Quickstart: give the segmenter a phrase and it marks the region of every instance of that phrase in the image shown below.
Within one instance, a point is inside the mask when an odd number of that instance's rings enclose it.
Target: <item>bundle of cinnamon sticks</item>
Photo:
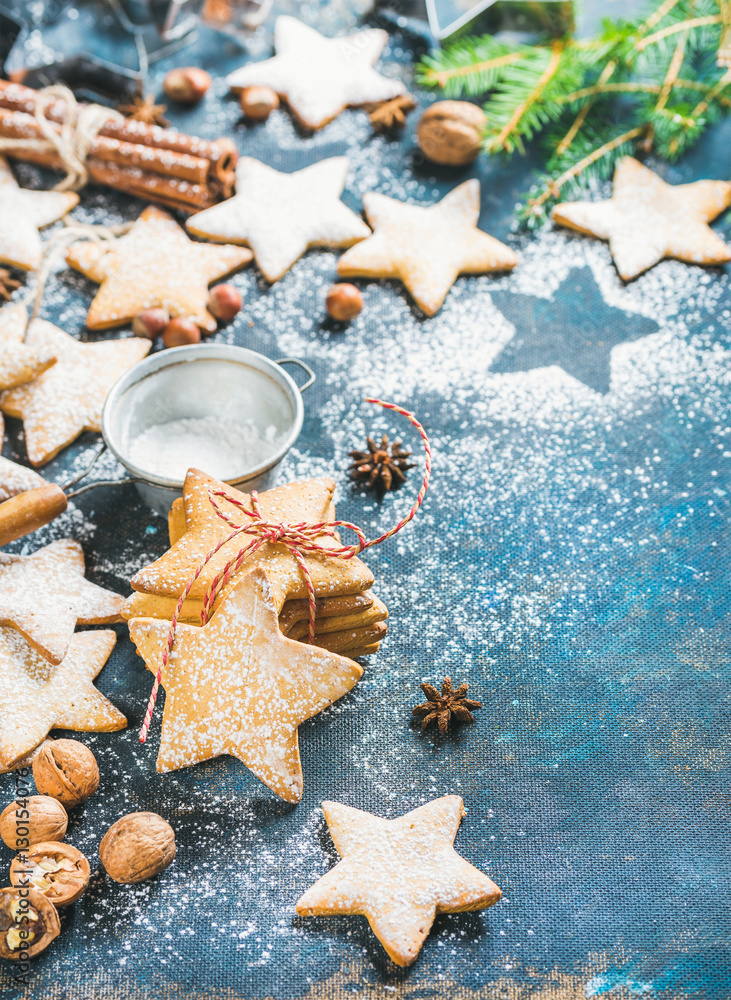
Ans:
[[[235,145],[228,139],[209,141],[130,119],[122,121],[111,119],[101,129],[91,145],[86,165],[91,181],[177,209],[190,212],[202,210],[230,196],[234,186],[234,171],[238,155]],[[34,141],[43,139],[43,133],[34,115],[37,97],[36,90],[0,79],[0,138],[29,141],[29,147],[18,146],[6,155],[53,169],[64,169],[60,157],[54,152],[34,148]],[[64,120],[65,106],[61,99],[51,102],[45,113],[50,122],[59,124]]]

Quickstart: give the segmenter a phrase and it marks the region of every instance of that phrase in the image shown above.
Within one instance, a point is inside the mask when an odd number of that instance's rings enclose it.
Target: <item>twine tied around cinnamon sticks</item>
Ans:
[[[33,114],[44,137],[39,139],[0,137],[0,152],[12,153],[30,148],[42,153],[57,154],[66,173],[64,178],[53,187],[59,191],[79,191],[89,182],[89,174],[86,164],[94,140],[105,125],[111,121],[125,120],[120,113],[97,104],[79,104],[71,90],[63,84],[54,84],[38,91]],[[57,102],[61,102],[64,109],[63,115],[54,121],[47,117],[47,110]]]
[[[209,551],[187,583],[179,599],[171,622],[162,656],[162,665],[158,667],[139,738],[145,744],[162,679],[162,668],[168,665],[173,648],[180,614],[191,589],[205,567],[223,547],[240,535],[253,536],[252,540],[242,547],[213,579],[204,596],[201,624],[205,625],[211,618],[216,597],[238,571],[248,555],[267,543],[284,545],[292,554],[297,562],[307,588],[309,611],[308,641],[312,645],[315,640],[316,594],[304,553],[346,560],[357,556],[366,549],[380,544],[393,536],[412,520],[421,506],[429,485],[431,474],[431,446],[423,426],[411,412],[395,404],[368,397],[365,402],[383,407],[406,418],[419,431],[425,451],[425,472],[420,490],[408,514],[391,529],[373,540],[367,540],[364,533],[358,526],[346,521],[286,524],[268,521],[262,516],[257,491],[251,493],[251,510],[222,490],[209,490],[209,500],[217,516],[232,528],[231,532]],[[337,539],[337,528],[352,530],[358,538],[357,543],[331,548],[316,542],[317,536]],[[246,519],[240,524],[222,510],[217,498],[224,499],[243,513]]]

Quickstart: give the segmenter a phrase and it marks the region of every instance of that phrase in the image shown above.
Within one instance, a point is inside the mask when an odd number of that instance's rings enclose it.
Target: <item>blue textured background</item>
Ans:
[[[344,199],[357,210],[364,189],[429,203],[469,175],[483,181],[483,227],[515,247],[523,260],[513,276],[460,279],[439,316],[424,321],[394,283],[362,282],[366,309],[347,329],[323,320],[324,293],[334,276],[335,254],[311,253],[271,290],[251,268],[234,279],[245,295],[245,312],[216,336],[276,356],[297,353],[317,369],[301,439],[281,469],[281,480],[326,473],[338,478],[338,513],[374,533],[393,523],[412,503],[410,487],[379,502],[347,482],[346,455],[367,430],[401,432],[416,449],[415,435],[359,401],[373,391],[412,407],[428,429],[436,451],[433,488],[417,523],[368,558],[391,614],[388,638],[352,694],[300,730],[306,793],[296,808],[278,801],[232,758],[162,777],[154,771],[159,719],[146,749],[137,740],[150,680],[122,629],[99,686],[130,719],[126,733],[82,737],[100,757],[101,791],[74,814],[68,838],[92,859],[93,881],[84,898],[63,916],[63,935],[34,965],[27,987],[14,985],[12,966],[0,967],[0,996],[62,1000],[135,998],[453,997],[462,1000],[576,1000],[587,997],[725,1000],[731,995],[729,927],[729,513],[731,293],[728,270],[704,270],[668,261],[625,289],[600,242],[550,230],[528,237],[512,231],[513,206],[530,181],[530,161],[482,161],[467,170],[433,172],[413,151],[414,112],[401,142],[373,136],[363,113],[350,111],[314,137],[298,134],[283,112],[256,129],[244,126],[220,79],[201,110],[169,115],[179,127],[208,136],[232,134],[241,149],[287,171],[339,152],[350,154],[353,170]],[[299,920],[293,903],[336,857],[317,805],[328,797],[385,815],[397,815],[446,792],[462,794],[468,811],[456,847],[504,888],[503,902],[485,913],[439,918],[414,968],[392,967],[362,918]],[[83,542],[91,579],[125,592],[130,574],[166,548],[166,524],[141,505],[132,486],[86,494],[60,521],[10,549],[25,552],[67,534]],[[136,808],[160,811],[178,831],[178,860],[163,877],[135,887],[116,886],[100,872],[95,850],[105,829],[117,816]],[[445,674],[466,682],[484,705],[475,723],[444,740],[419,736],[408,720],[422,680],[440,681]],[[44,315],[84,339],[83,316],[95,286],[62,268],[50,284]],[[717,128],[682,165],[660,170],[672,182],[728,176],[729,124]],[[204,64],[220,76],[244,58],[237,45],[205,31],[195,46],[154,70],[157,83],[169,64]],[[142,203],[90,189],[76,215],[96,222],[135,218]],[[356,20],[344,3],[281,5],[331,34]],[[61,482],[91,456],[97,439],[87,434],[49,467],[49,477]],[[410,42],[396,36],[384,58],[385,71],[410,80]],[[9,419],[4,455],[24,455],[20,425]],[[21,166],[23,184],[48,184],[49,177]],[[267,32],[251,44],[254,59],[269,55]],[[13,795],[13,778],[0,778],[4,802]],[[123,473],[105,458],[100,475]]]

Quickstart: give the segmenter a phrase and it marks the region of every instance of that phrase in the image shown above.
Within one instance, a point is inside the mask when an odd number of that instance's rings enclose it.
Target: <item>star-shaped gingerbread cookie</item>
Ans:
[[[670,185],[634,158],[626,157],[618,162],[614,175],[612,196],[609,200],[594,202],[581,201],[560,203],[553,208],[552,219],[560,225],[609,241],[610,249],[621,278],[627,282],[666,258],[675,258],[689,263],[715,265],[731,262],[731,248],[707,225],[731,204],[731,181],[703,180],[681,185]]]
[[[46,485],[46,481],[38,473],[27,467],[0,456],[0,503],[21,493]],[[3,425],[2,418],[0,415],[0,439],[2,435]]]
[[[299,915],[364,915],[392,960],[401,967],[414,962],[430,930],[437,913],[456,913],[487,908],[500,900],[501,891],[490,878],[468,863],[454,850],[453,843],[464,812],[462,798],[449,794],[393,820],[382,819],[366,812],[333,802],[323,802],[322,807],[334,844],[342,860],[307,891],[295,905]]]
[[[268,282],[278,281],[309,247],[347,248],[370,235],[370,230],[358,216],[340,201],[348,171],[347,157],[334,157],[320,161],[294,173],[282,173],[250,157],[242,157],[236,167],[236,195],[228,200],[193,216],[185,224],[195,236],[246,244],[253,250],[256,262]]]
[[[234,755],[279,796],[290,803],[301,800],[303,781],[298,745],[298,726],[347,693],[363,674],[357,663],[340,655],[284,637],[279,629],[278,614],[270,582],[260,568],[236,584],[205,627],[178,625],[173,650],[167,666],[161,667],[166,696],[157,769],[165,773],[225,754]],[[146,618],[130,620],[130,636],[151,672],[157,672],[168,635],[169,622]]]
[[[149,308],[166,308],[171,315],[190,318],[205,331],[215,332],[216,321],[206,308],[209,284],[247,264],[252,258],[251,251],[243,247],[205,244],[192,242],[170,214],[151,205],[144,210],[128,233],[114,241],[111,246],[93,242],[79,242],[67,250],[67,263],[101,285],[88,311],[87,322],[88,329],[105,329],[121,325],[131,320],[140,312]]]
[[[0,625],[17,629],[37,651],[52,663],[59,664],[66,656],[76,625],[107,624],[121,620],[122,597],[86,580],[84,555],[80,544],[69,538],[50,543],[27,557],[0,553]]]
[[[0,309],[0,390],[7,389],[30,382],[53,365],[57,357],[49,346],[36,347],[23,343],[28,319],[26,310],[22,305],[12,304]]]
[[[74,635],[65,658],[58,666],[54,666],[32,648],[17,631],[0,627],[0,766],[8,768],[35,748],[54,727],[89,732],[109,732],[125,728],[127,720],[91,683],[102,669],[116,643],[115,633],[110,630],[83,632]]]
[[[40,265],[42,257],[42,243],[38,230],[59,220],[78,204],[79,197],[76,193],[53,191],[39,191],[20,188],[5,158],[0,155],[0,261],[25,270],[34,270]]]
[[[173,598],[172,611],[178,598],[208,552],[232,531],[231,527],[217,515],[209,500],[210,490],[222,490],[249,510],[253,509],[250,496],[191,468],[184,483],[185,515],[187,530],[167,552],[155,562],[139,571],[131,581],[133,590]],[[325,478],[287,484],[259,495],[260,510],[265,519],[285,524],[322,522],[327,516],[335,486],[333,481]],[[240,572],[245,573],[255,567],[263,568],[271,582],[278,613],[287,598],[306,598],[307,588],[295,558],[285,546],[267,542],[247,557]],[[304,553],[317,597],[363,592],[373,585],[373,575],[359,558],[337,559]],[[252,540],[252,536],[239,536],[224,546],[206,566],[190,590],[189,597],[193,601],[202,599],[214,578],[237,552]],[[224,499],[218,499],[221,509],[239,525],[245,514]],[[316,540],[324,546],[335,547],[338,543],[325,535]]]
[[[277,18],[274,27],[275,56],[265,61],[248,63],[226,77],[231,89],[237,92],[252,85],[263,85],[274,89],[288,105],[301,124],[310,129],[318,130],[348,107],[383,101],[407,92],[402,82],[383,77],[373,69],[389,37],[383,29],[366,29],[345,37],[327,38],[293,17],[284,15]]]
[[[430,317],[438,311],[459,274],[475,274],[513,269],[518,259],[511,249],[477,228],[480,206],[480,183],[474,179],[461,184],[433,206],[425,207],[403,203],[378,193],[365,193],[363,202],[367,218],[374,231],[372,236],[347,251],[338,261],[338,274],[344,277],[397,278],[405,284],[421,310]]]
[[[58,358],[55,364],[32,382],[0,394],[0,408],[5,414],[23,419],[28,457],[33,465],[43,465],[86,430],[100,432],[103,405],[111,388],[121,375],[144,357],[150,349],[150,342],[137,337],[92,343],[81,343],[45,320],[35,320],[29,326],[25,342],[29,347],[52,352]]]

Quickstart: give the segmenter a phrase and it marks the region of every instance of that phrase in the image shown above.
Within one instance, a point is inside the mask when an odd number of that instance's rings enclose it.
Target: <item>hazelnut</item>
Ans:
[[[149,812],[135,812],[121,818],[110,827],[100,844],[99,853],[102,864],[112,879],[121,884],[130,884],[146,880],[162,872],[172,863],[176,852],[175,835],[171,826],[157,814]]]
[[[7,887],[0,889],[0,957],[15,961],[24,961],[42,952],[60,934],[60,921],[55,905],[37,890],[24,888]]]
[[[78,900],[88,886],[90,875],[90,866],[88,860],[80,851],[68,844],[55,842],[44,842],[35,845],[15,858],[11,864],[9,877],[13,886],[34,888],[59,908],[67,906]]]
[[[362,295],[357,287],[349,283],[339,283],[332,286],[327,294],[325,303],[328,314],[336,321],[348,321],[356,317],[362,311],[363,305]]]
[[[170,316],[167,310],[163,308],[151,308],[141,312],[134,317],[132,325],[132,329],[135,336],[146,338],[153,340],[162,334],[165,327],[170,321]]]
[[[166,347],[172,347],[198,343],[201,339],[201,335],[199,327],[191,320],[183,317],[175,317],[166,325],[163,331],[162,338],[163,342]]]
[[[68,822],[68,815],[63,805],[55,799],[42,795],[36,795],[11,802],[0,814],[0,837],[8,848],[14,851],[24,850],[37,843],[45,841],[62,841],[66,833]]]
[[[265,121],[271,113],[279,107],[279,97],[273,89],[265,86],[249,86],[242,91],[240,97],[240,104],[242,111],[246,117],[253,121]]]
[[[483,133],[487,119],[481,108],[469,102],[448,100],[434,103],[424,111],[417,126],[416,134],[419,147],[428,159],[438,164],[461,166],[472,162],[480,152]]]
[[[242,298],[237,289],[232,284],[224,283],[211,288],[207,305],[210,312],[219,320],[226,321],[233,319],[242,308]]]
[[[166,75],[163,82],[163,89],[166,96],[170,99],[179,103],[191,105],[198,103],[206,94],[212,83],[212,79],[209,73],[199,67],[184,67],[170,70]]]
[[[33,762],[33,775],[38,792],[56,799],[67,808],[72,808],[88,799],[99,787],[99,772],[96,760],[91,750],[83,744],[75,740],[67,739],[59,739],[42,748]]]

